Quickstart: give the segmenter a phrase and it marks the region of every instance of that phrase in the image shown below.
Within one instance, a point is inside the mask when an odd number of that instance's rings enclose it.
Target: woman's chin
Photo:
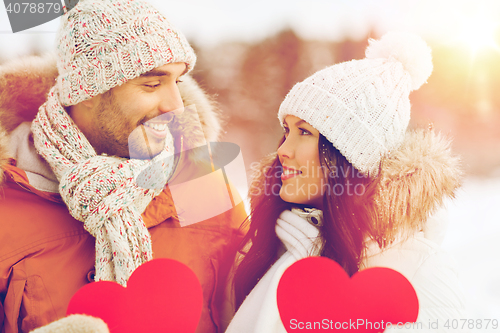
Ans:
[[[296,197],[298,196],[288,194],[283,190],[283,186],[282,189],[279,194],[280,197],[283,201],[294,204],[304,204],[300,198]]]
[[[314,208],[322,210],[323,206],[322,202],[323,202],[322,198],[300,198],[302,197],[288,195],[282,191],[280,191],[279,195],[282,200],[289,203],[293,204],[302,205],[307,207]]]

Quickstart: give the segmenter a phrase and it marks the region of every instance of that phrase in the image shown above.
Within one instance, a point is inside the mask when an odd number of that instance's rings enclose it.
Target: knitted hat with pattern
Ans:
[[[424,84],[431,73],[433,68],[430,48],[419,36],[407,33],[386,33],[379,41],[370,40],[365,59],[340,63],[319,71],[310,77],[294,86],[280,106],[278,117],[282,125],[286,115],[293,115],[304,120],[314,127],[336,147],[354,167],[364,174],[372,177],[377,175],[382,157],[398,147],[402,143],[410,118],[410,110],[409,93]]]
[[[134,0],[80,0],[76,6],[63,16],[57,37],[57,65],[59,72],[57,83],[60,102],[65,106],[73,105],[109,90],[153,69],[169,63],[185,62],[189,71],[194,67],[196,60],[195,53],[183,35],[169,23],[163,15],[146,1]]]

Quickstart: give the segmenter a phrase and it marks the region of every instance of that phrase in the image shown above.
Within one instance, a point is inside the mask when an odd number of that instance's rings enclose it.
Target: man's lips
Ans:
[[[301,174],[302,172],[298,170],[290,168],[283,166],[283,171],[281,175],[281,180],[283,181],[289,179],[293,177]]]
[[[157,122],[149,121],[144,123],[143,124],[144,128],[155,137],[163,139],[167,136],[169,130],[168,127],[168,123],[164,122]]]
[[[167,135],[169,130],[168,125],[173,119],[174,115],[172,112],[168,112],[155,117],[148,120],[142,123],[145,129],[150,134],[154,137],[160,139],[164,139]]]

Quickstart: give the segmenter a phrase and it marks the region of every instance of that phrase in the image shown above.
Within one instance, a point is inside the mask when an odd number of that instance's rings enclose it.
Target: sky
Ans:
[[[179,1],[149,0],[158,8],[193,42],[200,46],[213,46],[219,43],[234,41],[256,42],[288,27],[292,28],[298,35],[306,39],[339,41],[345,38],[362,39],[371,29],[380,35],[389,30],[402,30],[420,33],[425,40],[441,43],[454,43],[459,42],[478,43],[499,29],[500,15],[500,0],[494,0],[260,0],[246,1],[224,0],[185,0]],[[20,33],[12,34],[5,7],[0,4],[0,57],[5,58],[13,58],[27,53],[30,45],[36,44],[40,51],[51,50],[54,45],[55,32],[58,25],[58,19]]]

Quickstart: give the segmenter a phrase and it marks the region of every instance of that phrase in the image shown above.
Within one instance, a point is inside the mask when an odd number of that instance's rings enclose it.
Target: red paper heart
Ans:
[[[350,278],[342,268],[335,261],[322,257],[310,257],[298,261],[288,268],[283,275],[279,283],[277,293],[277,301],[281,319],[288,333],[303,330],[310,332],[322,332],[326,329],[340,329],[344,331],[367,332],[383,332],[389,322],[395,325],[416,322],[419,307],[417,296],[411,284],[403,275],[392,269],[379,267],[366,269],[355,274]]]
[[[129,279],[126,288],[114,282],[101,281],[92,283],[83,287],[72,297],[67,310],[67,315],[74,314],[85,314],[103,319],[107,324],[111,333],[144,332],[194,332],[200,319],[202,306],[202,291],[201,286],[195,274],[189,267],[175,260],[162,258],[153,260],[142,265],[136,269]]]

